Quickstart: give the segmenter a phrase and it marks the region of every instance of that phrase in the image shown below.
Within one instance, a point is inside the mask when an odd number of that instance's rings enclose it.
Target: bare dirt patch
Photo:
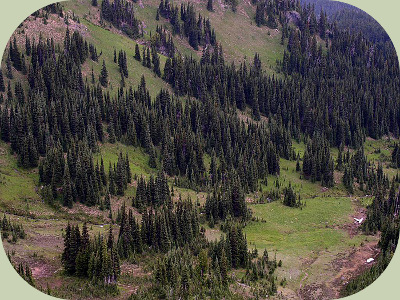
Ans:
[[[333,267],[339,270],[339,272],[336,277],[329,281],[327,284],[332,290],[335,290],[336,296],[339,297],[339,293],[342,287],[350,281],[353,278],[357,276],[370,267],[375,263],[366,263],[367,259],[372,258],[376,259],[380,252],[379,248],[377,246],[376,242],[368,242],[359,248],[355,249],[346,256],[339,257],[332,262]]]
[[[72,209],[65,208],[61,208],[65,211],[69,213],[67,214],[73,215],[77,215],[81,214],[87,216],[95,217],[100,218],[104,218],[105,214],[106,213],[97,209],[99,208],[95,207],[89,207],[80,203],[75,203]]]
[[[50,264],[46,261],[47,262],[41,262],[33,263],[33,265],[31,268],[33,277],[36,279],[44,278],[53,276],[58,270],[61,270],[58,267]]]
[[[152,274],[144,271],[143,268],[136,264],[124,263],[121,266],[121,273],[122,275],[126,274],[131,276],[134,277],[139,277],[148,276]]]
[[[339,298],[341,289],[353,278],[357,276],[370,267],[374,263],[366,263],[367,258],[372,258],[376,259],[380,252],[375,241],[363,244],[360,248],[355,248],[348,253],[341,253],[337,254],[335,259],[331,262],[329,268],[337,274],[336,276],[324,282],[308,284],[300,288],[297,293],[299,299],[306,300],[334,299]],[[314,262],[310,259],[303,262],[306,264]],[[307,268],[306,270],[306,276],[303,278],[303,282],[307,277]]]
[[[36,41],[39,41],[40,37],[45,38],[52,38],[56,44],[60,43],[64,40],[67,26],[71,32],[78,31],[82,36],[86,38],[90,35],[86,26],[71,19],[68,19],[68,26],[65,22],[64,19],[58,16],[54,15],[50,15],[47,21],[46,20],[47,24],[44,23],[44,19],[38,17],[30,16],[24,21],[22,26],[16,30],[11,38],[16,37],[17,43],[20,47],[25,46],[25,35],[29,37],[32,41],[33,37]]]

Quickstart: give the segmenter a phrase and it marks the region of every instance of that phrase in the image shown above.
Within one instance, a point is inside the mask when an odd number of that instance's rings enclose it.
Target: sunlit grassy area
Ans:
[[[319,250],[338,245],[348,240],[348,236],[345,231],[338,230],[338,226],[342,225],[349,222],[349,216],[353,211],[353,207],[350,198],[318,197],[306,200],[306,206],[301,209],[287,207],[279,202],[264,204],[251,205],[254,217],[259,218],[257,222],[249,222],[246,227],[245,231],[249,242],[256,245],[258,249],[273,249],[284,253],[297,255],[314,250]]]

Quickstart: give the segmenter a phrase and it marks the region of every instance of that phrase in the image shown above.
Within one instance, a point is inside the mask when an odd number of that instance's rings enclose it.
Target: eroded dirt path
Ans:
[[[335,299],[340,297],[340,291],[349,280],[359,275],[374,263],[368,263],[366,262],[368,258],[372,258],[376,259],[380,252],[376,241],[367,242],[361,246],[354,249],[347,253],[338,253],[331,262],[329,268],[332,273],[336,273],[335,277],[327,278],[321,278],[321,282],[316,282],[311,284],[301,285],[297,293],[298,299],[307,300]],[[307,269],[305,269],[306,275],[303,280],[304,282],[307,277]],[[312,267],[312,262],[311,264],[308,268]]]

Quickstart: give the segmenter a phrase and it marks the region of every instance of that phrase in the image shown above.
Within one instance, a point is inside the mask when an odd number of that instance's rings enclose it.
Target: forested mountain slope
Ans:
[[[397,245],[399,201],[399,147],[400,117],[399,64],[393,45],[384,39],[371,39],[344,29],[344,20],[333,23],[324,12],[317,14],[312,6],[303,6],[297,1],[182,1],[79,0],[50,5],[32,14],[16,29],[3,56],[0,78],[0,192],[0,209],[5,214],[1,226],[3,243],[15,268],[32,285],[57,297],[156,298],[190,298],[313,297],[317,294],[329,299],[353,293],[363,288],[385,269]],[[363,263],[370,256],[376,260],[372,268]],[[335,266],[327,271],[326,264]]]

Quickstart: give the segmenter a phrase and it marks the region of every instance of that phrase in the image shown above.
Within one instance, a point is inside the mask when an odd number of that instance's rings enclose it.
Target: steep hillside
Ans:
[[[207,5],[207,1],[191,1],[197,12],[210,20],[211,24],[216,30],[217,38],[222,45],[226,58],[233,61],[237,64],[244,61],[251,62],[255,52],[259,53],[264,68],[273,74],[276,70],[276,61],[282,58],[284,46],[281,43],[281,28],[275,29],[271,29],[267,27],[257,27],[255,23],[255,6],[249,1],[240,1],[238,5],[236,13],[232,12],[231,7],[222,1],[214,1],[213,5],[214,11],[211,12],[206,9]],[[162,18],[158,22],[156,19],[157,10],[160,3],[160,0],[150,0],[148,1],[137,1],[134,5],[137,18],[142,21],[144,30],[144,37],[136,40],[140,43],[150,40],[150,34],[155,34],[157,25],[164,25],[172,33],[172,27],[168,21]],[[79,2],[69,1],[64,4],[66,9],[72,9],[77,16],[93,24],[99,25],[99,21],[100,17],[98,8],[93,8],[90,4],[91,0],[87,0]],[[177,48],[182,55],[192,55],[199,59],[202,54],[201,50],[195,51],[188,45],[187,40],[178,36],[173,37]],[[177,5],[188,2],[179,0],[172,3]]]
[[[32,286],[59,298],[152,299],[282,299],[331,299],[356,292],[369,284],[384,270],[396,248],[399,228],[400,105],[399,72],[397,56],[391,44],[382,39],[376,43],[335,26],[323,14],[317,15],[310,6],[300,7],[297,1],[186,1],[76,0],[48,6],[32,14],[15,31],[2,58],[0,77],[0,210],[3,215],[0,227],[3,244],[16,271]]]

